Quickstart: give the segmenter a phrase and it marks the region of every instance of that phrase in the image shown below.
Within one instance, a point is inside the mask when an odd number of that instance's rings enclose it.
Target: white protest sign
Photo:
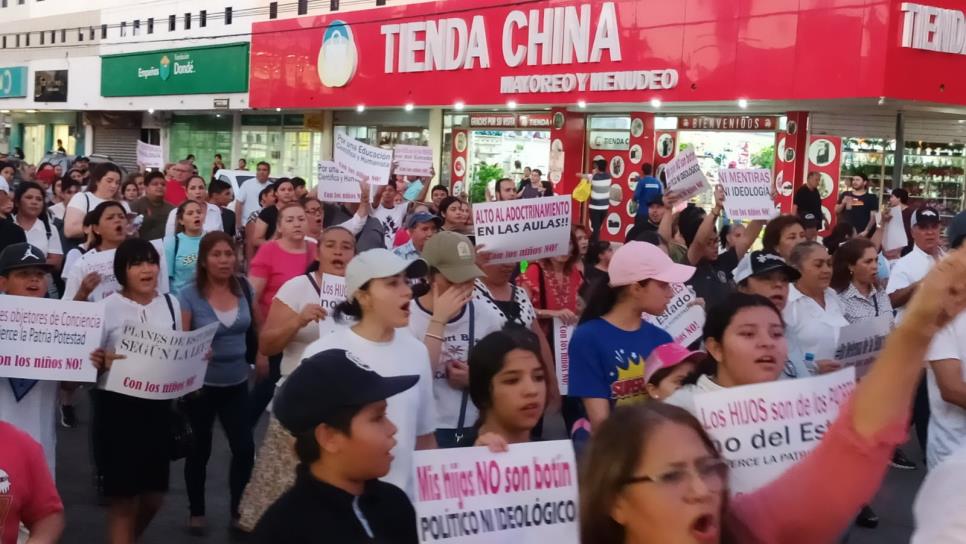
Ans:
[[[475,204],[473,208],[474,230],[477,245],[484,246],[490,253],[490,264],[514,263],[524,260],[533,261],[569,253],[571,218],[571,195],[551,197]]]
[[[697,158],[695,154],[693,146],[687,146],[684,150],[680,151],[671,161],[667,163],[665,169],[668,191],[674,193],[679,200],[686,201],[712,188],[701,169]]]
[[[101,282],[92,290],[89,300],[95,302],[102,300],[112,294],[121,290],[121,286],[114,274],[113,262],[117,250],[108,250],[106,251],[90,252],[83,255],[75,266],[82,266],[86,273],[95,272],[100,276]],[[160,261],[158,279],[158,294],[168,293],[170,289],[167,271],[166,255],[164,249],[162,239],[150,241],[159,253]]]
[[[390,172],[392,167],[393,151],[368,145],[342,133],[336,133],[333,161],[346,175],[357,180],[367,178],[371,185],[386,185],[389,180]]]
[[[395,165],[394,174],[401,176],[430,177],[433,175],[433,153],[431,148],[426,146],[417,146],[398,144],[393,147]]]
[[[90,360],[90,353],[100,347],[105,307],[101,304],[9,295],[1,295],[0,300],[0,377],[78,382],[94,382],[98,373]]]
[[[704,308],[696,303],[697,297],[693,288],[684,284],[671,284],[674,295],[663,314],[656,316],[644,314],[644,319],[663,329],[671,335],[676,343],[686,347],[701,338],[706,316]]]
[[[729,486],[733,495],[751,492],[769,483],[815,448],[836,417],[840,408],[855,387],[855,373],[852,367],[819,376],[729,388],[718,391],[695,393],[695,415],[709,434],[716,446],[730,466]]]
[[[320,337],[323,337],[336,330],[337,325],[334,319],[335,308],[341,303],[346,300],[346,289],[344,277],[327,274],[322,274],[322,280],[320,286],[320,304],[326,313],[326,318],[318,321]]]
[[[902,210],[898,207],[891,207],[891,218],[885,226],[885,230],[883,235],[882,250],[887,252],[908,246],[908,239],[902,217]]]
[[[891,312],[887,315],[882,315],[878,317],[863,319],[839,329],[838,342],[835,353],[834,359],[844,367],[855,367],[856,378],[859,379],[865,375],[884,346],[885,340],[891,331],[893,321]]]
[[[724,206],[728,217],[735,220],[769,220],[778,213],[771,195],[771,171],[764,169],[721,169],[718,174],[725,196]]]
[[[125,323],[116,347],[116,353],[126,356],[113,362],[106,384],[106,389],[125,395],[146,399],[159,400],[173,399],[197,390],[203,386],[208,363],[206,356],[218,327],[217,321],[195,331],[185,332],[159,328],[139,323]]]
[[[346,202],[355,203],[360,201],[361,195],[361,188],[357,180],[347,175],[333,161],[318,161],[317,166],[317,185],[316,189],[318,198],[324,202]]]
[[[579,544],[577,468],[571,442],[567,440],[511,444],[508,452],[494,453],[483,447],[415,451],[413,463],[418,492],[414,505],[417,515],[417,528],[420,543],[441,542],[456,544],[486,543],[541,544],[549,542],[556,544]]]
[[[569,390],[569,347],[570,339],[574,330],[575,326],[563,323],[560,319],[555,317],[553,320],[553,336],[555,360],[555,365],[557,381],[561,395],[567,395]]]
[[[141,141],[136,141],[136,163],[148,168],[164,168],[165,164],[163,156],[163,148],[159,145],[148,144]]]

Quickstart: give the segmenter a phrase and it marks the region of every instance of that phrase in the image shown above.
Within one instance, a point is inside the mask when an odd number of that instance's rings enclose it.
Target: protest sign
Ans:
[[[885,226],[885,230],[883,235],[882,250],[887,252],[908,246],[908,241],[902,217],[902,210],[897,206],[891,208],[891,218]]]
[[[394,172],[398,176],[432,177],[433,173],[433,154],[431,147],[398,144],[394,146],[393,153],[395,165]]]
[[[728,218],[735,220],[769,220],[778,213],[771,195],[771,171],[764,169],[721,169],[718,174],[725,196],[724,205]]]
[[[838,341],[834,357],[835,361],[846,367],[855,367],[856,378],[859,379],[865,375],[884,346],[885,340],[891,331],[893,319],[892,321],[891,311],[888,315],[882,315],[878,317],[863,319],[839,329]]]
[[[490,264],[514,263],[524,260],[533,261],[569,253],[571,218],[571,196],[565,195],[552,197],[475,204],[473,208],[474,232],[478,246],[484,246],[490,254]]]
[[[335,308],[347,299],[346,294],[345,277],[327,274],[323,274],[320,288],[320,304],[326,313],[326,318],[318,321],[320,337],[323,337],[337,329],[337,324],[334,319]]]
[[[116,250],[89,252],[81,256],[80,260],[75,266],[83,264],[87,272],[96,272],[101,278],[100,282],[91,293],[89,300],[95,302],[102,300],[112,294],[121,290],[121,286],[114,274],[113,262]],[[160,294],[168,293],[170,289],[167,271],[166,255],[164,250],[162,238],[150,241],[159,253],[160,261],[158,279],[158,290]]]
[[[815,448],[836,417],[841,407],[855,387],[855,369],[848,368],[832,373],[814,377],[727,388],[719,391],[699,392],[694,394],[695,414],[730,467],[729,487],[733,494],[749,493],[769,483]]]
[[[194,331],[186,332],[157,328],[142,323],[124,323],[115,352],[126,357],[113,362],[106,384],[106,389],[125,395],[146,399],[159,400],[173,399],[197,390],[203,386],[208,362],[206,358],[219,324],[215,322]]]
[[[560,319],[555,317],[553,320],[553,336],[555,360],[555,365],[557,381],[561,395],[568,395],[569,386],[569,345],[571,336],[575,327],[564,323]]]
[[[141,141],[136,141],[136,163],[148,168],[164,168],[165,164],[163,157],[163,150],[161,146],[145,143]]]
[[[359,202],[361,195],[361,188],[357,180],[347,175],[333,161],[319,161],[317,168],[317,197],[323,202],[349,202],[354,203]]]
[[[333,161],[345,174],[356,180],[367,179],[371,185],[384,185],[388,183],[392,165],[393,151],[368,145],[348,136],[341,132],[337,132],[335,142]]]
[[[8,295],[2,295],[0,299],[0,377],[78,382],[94,382],[98,373],[90,360],[90,353],[100,347],[105,307],[101,304]]]
[[[579,542],[577,512],[577,468],[570,440],[511,444],[508,452],[494,453],[483,447],[415,451],[413,462],[418,491],[414,505],[417,515],[417,527],[420,542],[442,542],[457,544],[487,543],[542,544],[550,541],[556,544],[575,544]]]
[[[711,189],[710,184],[701,169],[697,158],[695,154],[693,146],[687,146],[684,150],[680,151],[665,167],[668,192],[674,193],[679,200],[686,201],[698,195]]]
[[[674,295],[668,304],[664,313],[659,316],[644,314],[644,319],[663,329],[674,338],[675,342],[686,347],[701,338],[706,316],[704,308],[696,303],[697,297],[693,288],[684,284],[671,284]]]

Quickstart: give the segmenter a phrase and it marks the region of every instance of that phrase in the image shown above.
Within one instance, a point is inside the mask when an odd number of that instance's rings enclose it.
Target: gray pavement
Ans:
[[[67,516],[67,528],[62,544],[88,544],[105,541],[106,509],[98,506],[92,482],[88,435],[90,418],[86,393],[76,394],[81,425],[73,429],[59,429],[57,484],[65,504]],[[230,455],[224,435],[217,423],[211,459],[208,466],[207,503],[209,534],[205,537],[191,537],[185,530],[188,508],[183,475],[183,460],[172,464],[169,494],[161,511],[150,526],[142,540],[143,544],[169,544],[173,543],[224,544],[235,542],[229,535],[228,488],[228,468]],[[925,473],[915,439],[903,448],[910,458],[920,463],[920,469],[913,471],[890,469],[884,484],[873,503],[873,507],[881,519],[879,527],[873,530],[854,528],[849,533],[848,544],[907,544],[913,529],[911,503]],[[547,430],[548,434],[555,435],[562,433],[561,424],[550,420]],[[264,431],[265,417],[256,432],[256,449]]]

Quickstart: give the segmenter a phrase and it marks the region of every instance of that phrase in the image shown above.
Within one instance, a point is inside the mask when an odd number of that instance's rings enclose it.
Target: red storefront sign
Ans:
[[[829,99],[884,96],[947,103],[966,103],[966,74],[962,55],[902,46],[904,14],[899,0],[877,0],[869,2],[788,2],[781,0],[747,0],[740,2],[668,2],[661,0],[547,0],[543,2],[499,0],[442,0],[253,24],[251,71],[251,107],[347,108],[362,104],[373,107],[448,106],[458,101],[474,105],[501,105],[512,99],[522,104],[573,104],[581,100],[602,103],[640,103],[656,97],[668,102]],[[955,7],[954,0],[935,0],[938,7]]]
[[[742,131],[770,132],[778,129],[779,118],[774,116],[679,116],[677,129],[684,130]]]
[[[516,129],[539,130],[550,130],[552,127],[552,115],[549,113],[523,114],[501,113],[495,113],[493,114],[471,114],[469,117],[469,126],[473,129]]]

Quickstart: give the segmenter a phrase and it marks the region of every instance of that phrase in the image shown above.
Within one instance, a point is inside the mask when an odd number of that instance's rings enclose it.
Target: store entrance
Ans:
[[[550,126],[551,115],[543,113],[470,114],[466,122],[469,126],[467,155],[471,185],[475,182],[485,183],[487,201],[494,200],[495,183],[497,179],[510,178],[519,186],[525,181],[525,169],[539,170],[544,180],[548,180],[551,151]]]
[[[713,131],[700,131],[678,130],[678,150],[688,145],[693,146],[701,168],[712,185],[718,183],[718,170],[733,168],[761,168],[772,170],[774,163],[775,132]],[[706,207],[712,205],[713,193],[705,193],[699,197],[699,204]],[[659,141],[658,152],[661,151]]]

